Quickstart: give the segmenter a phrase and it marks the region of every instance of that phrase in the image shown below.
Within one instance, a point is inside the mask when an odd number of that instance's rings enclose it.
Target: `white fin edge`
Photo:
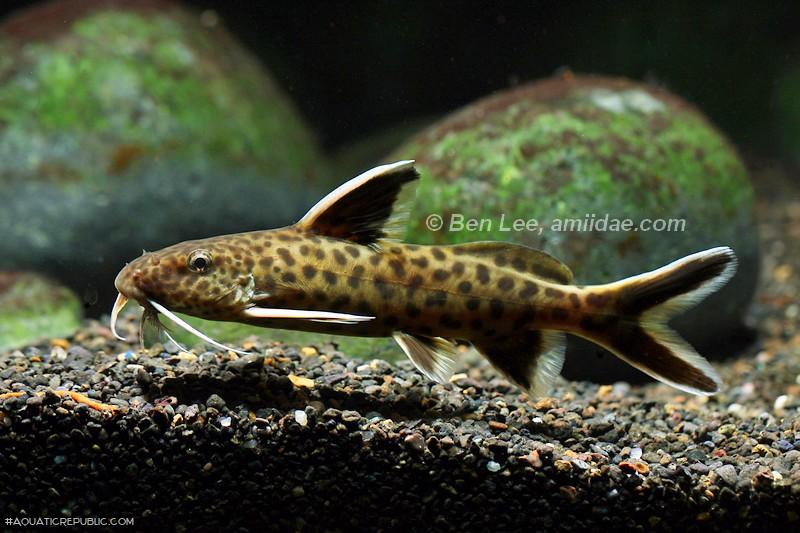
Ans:
[[[371,320],[376,317],[323,311],[316,311],[289,309],[273,308],[251,307],[243,312],[244,316],[251,318],[274,319],[293,319],[308,320],[327,323],[354,324]]]
[[[216,341],[198,330],[180,318],[162,305],[152,299],[148,299],[148,301],[154,308],[165,316],[178,326],[185,330],[189,333],[214,346],[221,349],[228,350],[241,354],[245,354],[249,352],[230,347]]]
[[[374,178],[388,172],[391,172],[405,166],[413,166],[415,160],[405,160],[378,166],[367,171],[351,179],[338,187],[321,199],[312,207],[309,210],[297,224],[300,226],[309,226],[313,225],[315,219],[337,201]]]
[[[532,397],[539,397],[548,396],[551,391],[555,381],[561,373],[565,358],[565,352],[566,340],[564,332],[549,330],[540,330],[542,340],[541,353],[537,359],[531,382],[532,384],[529,393]]]
[[[423,342],[415,336],[402,332],[397,332],[392,336],[418,370],[428,378],[439,383],[446,383],[452,375],[456,362],[457,350],[454,344],[448,340],[440,337],[431,337],[432,345]]]

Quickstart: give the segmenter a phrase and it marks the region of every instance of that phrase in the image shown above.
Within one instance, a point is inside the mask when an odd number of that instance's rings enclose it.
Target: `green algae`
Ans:
[[[77,296],[67,289],[45,278],[31,274],[0,273],[0,350],[6,350],[33,344],[51,338],[62,337],[70,335],[79,328],[82,317],[82,306]]]
[[[605,283],[652,269],[693,252],[719,245],[733,246],[739,258],[739,272],[729,286],[676,324],[687,337],[701,345],[738,326],[755,289],[758,265],[758,242],[753,214],[754,194],[747,172],[735,149],[698,110],[663,90],[624,80],[596,77],[568,77],[543,81],[492,95],[450,115],[413,138],[394,152],[395,159],[415,159],[422,176],[410,227],[409,241],[425,244],[496,240],[516,242],[547,251],[572,267],[577,283]],[[684,220],[684,231],[555,231],[567,219],[583,220],[591,216],[631,220],[635,228],[646,219],[676,220],[674,227]],[[454,214],[492,222],[477,231],[432,231],[424,223],[430,214],[439,214],[447,222]],[[498,223],[502,220],[536,220],[539,231],[509,231]],[[713,309],[714,321],[698,319]]]
[[[52,157],[71,167],[77,178],[100,178],[112,164],[119,145],[132,145],[150,155],[188,155],[221,163],[245,166],[256,172],[284,175],[316,175],[319,149],[291,103],[264,71],[220,29],[205,29],[188,13],[178,9],[143,13],[123,10],[99,10],[79,19],[54,40],[20,43],[8,37],[0,38],[3,71],[10,73],[0,87],[0,141],[19,137],[18,132],[25,132],[30,141],[24,152],[45,163]],[[72,147],[53,145],[65,134],[91,140]],[[82,151],[71,158],[67,152],[71,149]]]

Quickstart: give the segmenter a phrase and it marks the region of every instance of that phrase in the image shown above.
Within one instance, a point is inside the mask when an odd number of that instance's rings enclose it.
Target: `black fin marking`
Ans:
[[[654,378],[687,392],[704,395],[714,394],[722,385],[721,379],[711,365],[666,324],[669,319],[694,305],[724,285],[735,274],[737,261],[733,251],[725,246],[690,255],[659,269],[600,287],[617,293],[616,313],[621,317],[606,327],[598,327],[596,332],[586,331],[580,335],[601,345],[622,359]],[[584,323],[591,327],[592,320]]]
[[[419,176],[413,165],[413,161],[401,161],[395,163],[376,167],[343,184],[319,201],[297,224],[298,228],[321,235],[347,240],[364,245],[376,244],[381,239],[402,240],[408,221],[409,211],[398,198],[402,191],[404,196],[413,196],[413,189]]]
[[[563,366],[565,349],[565,336],[562,332],[547,330],[540,331],[526,331],[501,343],[491,339],[472,341],[475,348],[487,358],[496,368],[533,397],[540,397],[548,394]]]

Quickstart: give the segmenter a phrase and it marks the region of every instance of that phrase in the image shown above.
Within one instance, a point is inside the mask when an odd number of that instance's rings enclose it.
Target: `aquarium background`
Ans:
[[[6,529],[45,528],[41,517],[84,520],[124,519],[129,529],[191,531],[619,531],[796,531],[800,522],[800,59],[800,5],[796,2],[304,2],[121,0],[6,1],[0,3],[0,436],[0,517]],[[587,346],[569,344],[565,371],[546,398],[524,394],[475,353],[465,353],[449,384],[426,379],[391,342],[347,340],[195,321],[204,331],[248,353],[219,350],[184,336],[189,351],[156,338],[141,348],[136,305],[117,324],[127,341],[114,338],[108,323],[117,271],[138,254],[187,239],[289,224],[331,188],[374,164],[414,156],[425,180],[422,208],[460,206],[466,197],[483,206],[533,214],[556,207],[571,212],[602,204],[642,212],[690,213],[693,231],[621,243],[602,233],[544,243],[586,282],[638,273],[702,248],[732,243],[741,262],[738,277],[675,326],[712,341],[701,347],[724,382],[715,396],[687,395]],[[417,222],[411,237],[426,242]]]
[[[98,318],[107,313],[115,295],[112,280],[121,265],[144,249],[156,249],[185,239],[284,225],[297,219],[322,193],[356,173],[387,159],[415,134],[458,109],[494,92],[573,72],[625,77],[658,86],[697,106],[731,141],[750,167],[767,161],[794,169],[800,144],[800,45],[793,29],[800,12],[794,3],[748,4],[675,2],[670,4],[529,2],[496,4],[431,2],[403,5],[387,2],[340,5],[328,3],[189,2],[143,1],[126,4],[143,13],[164,13],[180,5],[195,11],[197,18],[177,22],[196,32],[225,28],[231,35],[215,36],[204,47],[216,69],[185,67],[198,85],[210,75],[233,87],[225,96],[228,108],[209,113],[209,101],[193,100],[194,93],[178,83],[166,103],[173,102],[174,120],[189,126],[177,143],[195,148],[184,150],[142,148],[136,137],[149,135],[144,128],[106,146],[91,133],[116,119],[101,112],[89,119],[77,118],[90,133],[60,136],[48,148],[73,160],[65,167],[39,165],[35,173],[15,172],[15,158],[39,157],[38,147],[28,153],[5,141],[5,209],[1,221],[8,226],[0,267],[5,271],[42,273],[72,289],[86,316]],[[46,41],[85,10],[125,3],[66,1],[8,26],[21,42]],[[124,31],[158,32],[158,25],[128,28],[111,24],[86,27],[92,46],[126,55]],[[73,85],[50,103],[48,120],[60,124],[70,120]],[[753,336],[745,331],[724,326],[726,340],[714,347],[725,353]],[[392,345],[348,341],[359,354],[398,356]],[[255,330],[207,324],[226,340],[239,339]],[[157,71],[168,95],[172,89],[168,61],[181,59],[156,50],[154,57],[167,62],[167,71]],[[693,250],[624,266],[625,276]],[[741,293],[750,295],[754,281],[755,246],[741,252],[752,259]],[[19,13],[36,2],[4,2],[0,15]],[[609,281],[612,273],[592,268],[580,281]],[[124,74],[111,71],[107,79],[94,83],[125,86]],[[6,92],[2,101],[10,110],[28,97]],[[109,160],[93,158],[91,146],[113,153]],[[237,100],[238,88],[268,87]],[[18,74],[6,59],[7,79]],[[102,71],[88,60],[87,73]],[[7,123],[13,126],[16,114],[7,111]],[[60,184],[79,180],[81,187]],[[65,332],[74,322],[58,326]]]

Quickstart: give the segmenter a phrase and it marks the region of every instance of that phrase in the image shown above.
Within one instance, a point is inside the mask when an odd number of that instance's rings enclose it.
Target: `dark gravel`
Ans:
[[[762,196],[764,256],[762,289],[750,315],[760,339],[727,364],[718,364],[727,387],[713,398],[689,397],[664,386],[599,385],[561,381],[551,397],[531,402],[485,365],[473,364],[446,385],[430,384],[407,363],[347,359],[332,346],[294,347],[251,340],[243,344],[253,353],[244,356],[214,352],[191,354],[170,350],[131,351],[131,346],[114,341],[106,327],[93,322],[72,338],[0,355],[0,390],[25,393],[0,400],[0,516],[132,516],[138,529],[169,527],[182,531],[330,529],[351,530],[571,530],[594,529],[685,530],[800,529],[800,330],[798,326],[798,249],[800,202],[797,195]],[[47,391],[51,388],[76,391],[119,408],[113,412],[101,411]],[[133,332],[134,322],[122,324]]]

